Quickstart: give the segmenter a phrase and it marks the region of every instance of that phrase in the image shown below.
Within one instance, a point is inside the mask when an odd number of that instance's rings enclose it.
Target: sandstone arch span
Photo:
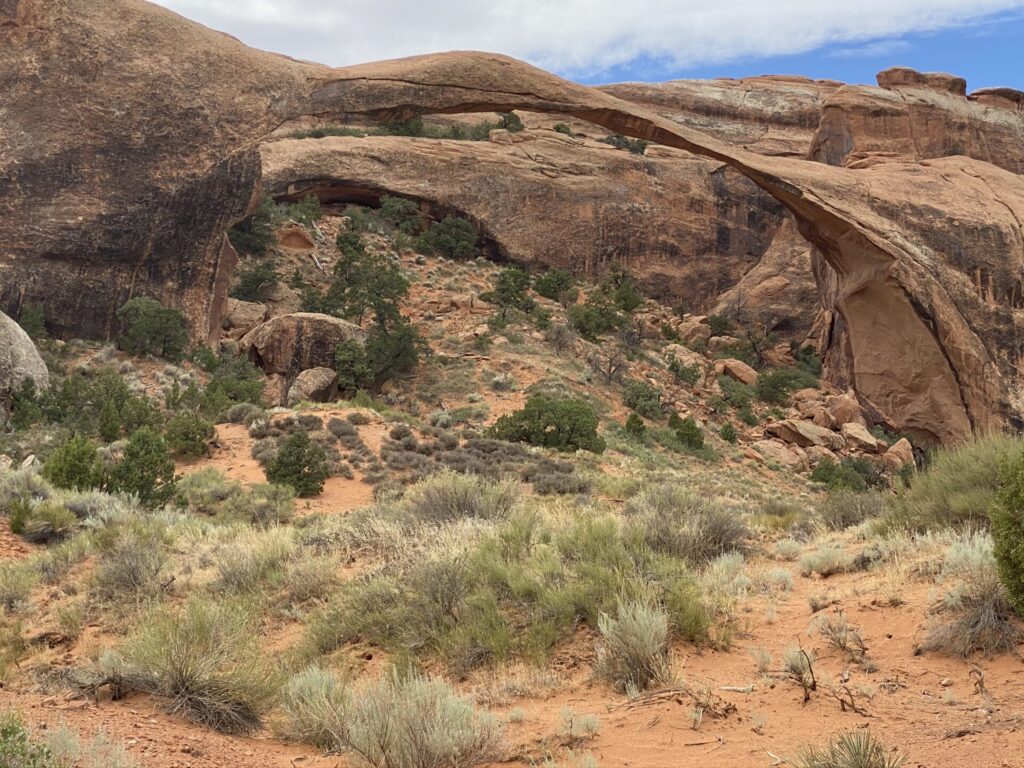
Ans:
[[[527,110],[568,114],[631,135],[721,161],[751,179],[792,211],[803,235],[820,249],[833,271],[828,291],[837,319],[829,352],[834,370],[847,372],[861,394],[898,428],[947,442],[975,430],[1000,427],[1019,418],[1021,404],[1015,385],[1020,348],[1015,312],[999,301],[1006,283],[1016,281],[1024,261],[1021,231],[1024,203],[1021,176],[964,157],[840,169],[800,160],[753,155],[598,91],[577,85],[506,57],[475,53],[453,53],[333,69],[254,50],[141,0],[10,0],[0,5],[0,88],[9,118],[0,137],[0,301],[8,310],[28,301],[44,304],[60,332],[109,335],[115,307],[133,292],[148,292],[184,308],[201,337],[216,330],[233,258],[222,232],[251,206],[260,178],[259,141],[283,122],[302,115],[359,115],[390,119],[426,113]],[[980,249],[988,243],[1006,247],[994,255]],[[970,276],[974,269],[985,271],[987,286]],[[953,211],[961,227],[942,226]]]

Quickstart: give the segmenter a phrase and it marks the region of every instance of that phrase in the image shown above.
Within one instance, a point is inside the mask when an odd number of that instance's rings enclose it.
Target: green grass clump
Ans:
[[[993,434],[977,438],[960,446],[937,450],[928,468],[918,473],[909,487],[890,502],[885,518],[886,527],[893,529],[907,529],[920,532],[951,527],[988,527],[990,510],[1000,486],[1000,467],[1010,457],[1019,455],[1024,449],[1024,438],[1001,434]]]

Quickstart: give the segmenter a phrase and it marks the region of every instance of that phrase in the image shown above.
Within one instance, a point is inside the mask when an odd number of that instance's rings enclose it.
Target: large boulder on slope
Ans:
[[[331,368],[334,364],[336,347],[340,342],[354,340],[360,343],[365,342],[365,333],[354,323],[326,315],[313,313],[293,313],[272,318],[258,326],[243,337],[240,342],[240,351],[267,374],[276,374],[292,379],[303,371],[314,368]]]
[[[0,313],[0,408],[7,404],[26,380],[34,381],[37,391],[45,390],[49,385],[49,376],[47,368],[32,340],[16,322],[5,314]]]

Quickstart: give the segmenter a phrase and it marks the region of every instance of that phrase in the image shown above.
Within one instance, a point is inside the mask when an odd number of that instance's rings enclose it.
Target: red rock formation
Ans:
[[[1024,181],[1019,175],[967,155],[929,160],[930,144],[909,161],[835,167],[797,159],[757,155],[604,93],[578,86],[506,57],[463,53],[412,58],[334,70],[258,52],[139,0],[17,0],[0,5],[0,86],[8,119],[0,138],[0,304],[42,300],[51,316],[75,332],[109,333],[113,309],[132,292],[150,292],[184,308],[202,335],[220,328],[223,230],[251,205],[259,173],[258,142],[282,122],[303,114],[351,114],[390,120],[420,113],[527,110],[564,114],[724,163],[750,179],[790,209],[802,234],[819,249],[828,268],[817,275],[834,316],[828,336],[829,369],[835,379],[850,378],[859,393],[894,425],[930,439],[949,440],[1019,420],[1023,409],[1015,385],[1021,352],[1016,317],[1024,265]],[[963,136],[991,121],[969,121]],[[945,99],[960,98],[920,89],[913,92]]]

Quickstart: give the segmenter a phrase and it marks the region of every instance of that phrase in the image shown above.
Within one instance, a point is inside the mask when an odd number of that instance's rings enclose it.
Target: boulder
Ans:
[[[838,455],[826,448],[821,446],[812,445],[806,448],[806,453],[810,464],[813,468],[824,461],[829,461],[833,463],[839,463],[840,459]]]
[[[685,345],[703,344],[707,344],[711,336],[711,331],[710,327],[706,322],[706,318],[690,318],[684,319],[677,329],[680,339]]]
[[[268,314],[267,307],[261,303],[229,298],[226,304],[222,326],[230,339],[239,339],[256,327],[267,320]]]
[[[866,426],[862,413],[862,408],[855,396],[849,393],[845,393],[840,395],[828,398],[827,403],[828,410],[836,426],[840,426],[850,423]]]
[[[888,467],[897,470],[905,466],[911,466],[915,464],[912,445],[905,437],[901,439],[888,448],[883,456],[883,460]]]
[[[791,446],[772,440],[760,440],[751,444],[751,448],[767,460],[777,463],[794,470],[804,470],[808,468],[807,455],[802,451],[798,452]]]
[[[757,382],[758,376],[757,372],[750,366],[742,361],[735,359],[728,358],[715,361],[715,371],[716,375],[725,375],[744,384],[753,386]]]
[[[808,415],[812,423],[820,427],[832,430],[837,427],[830,413],[824,408],[819,406],[812,409]]]
[[[773,435],[787,443],[802,447],[808,447],[814,445],[825,447],[834,451],[842,450],[845,446],[846,442],[843,437],[828,429],[807,421],[790,419],[780,421],[770,424],[765,428],[766,433]]]
[[[335,401],[338,391],[338,374],[334,369],[319,367],[302,371],[296,378],[289,388],[287,401],[289,406],[305,401],[322,403]]]
[[[841,425],[841,434],[845,439],[848,448],[868,453],[881,453],[885,451],[886,444],[871,434],[863,424],[852,422]]]
[[[5,314],[0,313],[0,409],[4,406],[21,387],[26,380],[34,382],[37,391],[41,392],[49,387],[49,376],[47,368],[32,340],[16,322]]]
[[[365,342],[365,333],[355,324],[335,317],[313,313],[293,313],[272,318],[258,326],[243,337],[239,344],[240,352],[248,356],[251,361],[268,374],[277,374],[290,378],[307,369],[332,367],[334,363],[336,346],[341,342],[354,340],[360,343]]]
[[[276,407],[286,405],[288,390],[288,381],[286,377],[280,374],[271,374],[267,378],[262,395],[262,401],[268,407]]]

